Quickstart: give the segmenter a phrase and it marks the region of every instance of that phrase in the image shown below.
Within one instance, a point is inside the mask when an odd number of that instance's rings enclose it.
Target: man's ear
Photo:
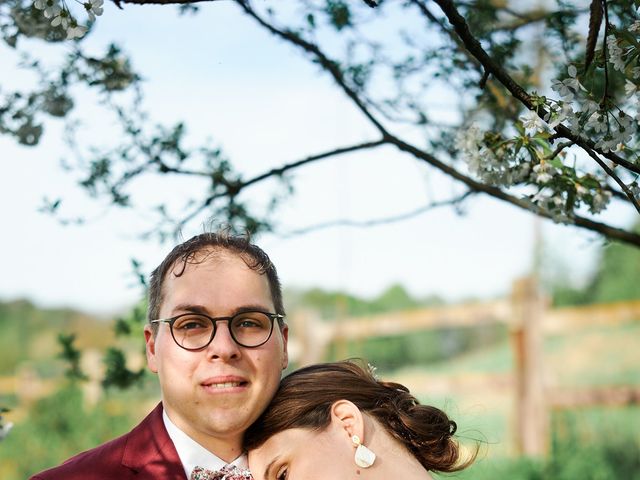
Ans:
[[[148,367],[152,372],[157,373],[158,371],[156,360],[155,344],[156,340],[156,336],[153,332],[150,325],[146,324],[144,328],[144,333],[146,345],[146,354]]]
[[[281,329],[281,332],[283,340],[283,351],[282,366],[282,370],[286,369],[288,365],[288,333],[289,331],[288,326],[285,322]]]
[[[343,431],[350,440],[353,435],[357,435],[364,443],[364,418],[362,413],[358,407],[353,403],[347,400],[339,400],[334,402],[331,408],[331,424]]]

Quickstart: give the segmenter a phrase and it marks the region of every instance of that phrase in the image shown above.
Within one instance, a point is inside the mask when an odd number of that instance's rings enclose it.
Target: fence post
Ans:
[[[311,310],[301,310],[295,311],[295,314],[289,317],[292,324],[291,329],[292,335],[289,340],[289,350],[290,360],[299,367],[305,366],[325,360],[329,344],[333,336],[333,325],[328,325],[319,319],[317,313]]]
[[[529,456],[544,456],[548,453],[549,437],[549,413],[544,394],[543,375],[543,347],[542,324],[546,301],[542,295],[536,277],[525,277],[514,282],[512,296],[512,310],[513,314],[511,336],[515,367],[515,435],[517,454]]]

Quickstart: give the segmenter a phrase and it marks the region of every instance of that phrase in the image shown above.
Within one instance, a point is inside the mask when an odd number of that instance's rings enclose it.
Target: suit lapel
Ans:
[[[136,478],[140,480],[161,478],[167,480],[186,480],[184,470],[176,450],[165,428],[162,417],[162,404],[158,404],[156,408],[135,428],[128,435],[121,464],[137,473]]]

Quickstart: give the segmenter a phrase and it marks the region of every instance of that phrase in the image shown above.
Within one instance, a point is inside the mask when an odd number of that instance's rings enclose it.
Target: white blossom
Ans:
[[[60,13],[62,9],[58,4],[54,3],[53,4],[45,9],[43,13],[46,18],[53,18]]]
[[[573,100],[574,96],[574,92],[566,85],[561,81],[555,80],[551,88],[558,93],[561,97],[567,101]]]
[[[626,78],[625,88],[625,92],[628,97],[630,97],[636,92],[638,88],[636,84],[627,79]]]
[[[573,65],[569,65],[568,70],[569,77],[561,81],[556,79],[552,86],[552,89],[557,92],[561,97],[567,101],[572,101],[576,93],[581,89],[585,91],[587,90],[582,86],[577,78],[577,68]]]
[[[551,109],[546,119],[550,128],[554,128],[568,118],[572,117],[574,114],[573,110],[571,106],[568,102],[559,102],[560,109],[556,108]]]
[[[485,135],[475,123],[467,128],[460,130],[456,137],[455,144],[457,149],[461,154],[467,165],[469,172],[476,176],[484,182],[489,184],[507,186],[512,185],[525,179],[528,174],[528,169],[521,169],[520,162],[514,166],[509,161],[510,156],[508,150],[496,153],[484,144]]]
[[[595,143],[595,147],[605,152],[610,152],[608,151],[615,152],[621,150],[622,144],[617,137],[610,135],[612,134],[608,134],[601,138]]]
[[[543,189],[534,196],[532,200],[541,207],[548,211],[551,215],[551,217],[554,222],[567,222],[569,219],[563,210],[566,202],[560,193],[556,192],[547,193],[546,189]]]
[[[623,129],[627,130],[631,129],[632,123],[632,121],[629,115],[622,111],[618,112],[617,121],[620,128],[625,128]]]
[[[557,194],[550,198],[552,204],[557,208],[564,206],[565,202],[563,198],[559,195]]]
[[[524,162],[514,170],[514,179],[516,182],[520,182],[525,180],[525,179],[529,177],[530,173],[530,165],[528,162]]]
[[[543,184],[548,183],[552,179],[555,172],[555,168],[547,162],[541,162],[533,167],[533,173],[534,179],[536,183]]]
[[[640,33],[640,20],[636,20],[629,26],[628,30],[633,33],[637,33],[636,34]]]
[[[480,164],[482,141],[484,136],[477,124],[474,123],[464,130],[464,128],[459,131],[456,137],[455,143],[456,149],[462,153],[470,172],[474,174],[478,174]]]
[[[577,195],[579,196],[583,196],[587,194],[588,193],[588,189],[582,185],[578,183],[576,183],[575,186]]]
[[[594,195],[590,208],[590,211],[595,214],[599,213],[605,209],[611,197],[611,192],[603,190]]]
[[[593,129],[597,133],[603,133],[607,131],[608,127],[606,120],[606,116],[596,112],[590,116],[588,121],[585,127]]]
[[[528,110],[524,115],[519,118],[528,134],[534,134],[538,132],[543,132],[547,129],[545,123],[538,115],[534,110]]]
[[[625,66],[624,61],[622,57],[623,53],[622,49],[618,45],[617,40],[614,35],[609,35],[606,40],[609,56],[609,61],[614,65],[614,69],[624,72]]]
[[[575,135],[580,135],[582,131],[582,125],[579,118],[578,117],[574,115],[569,117],[569,123],[571,132]]]
[[[600,105],[596,102],[590,99],[588,99],[583,102],[583,107],[585,107],[583,111],[589,116],[600,109]]]
[[[67,30],[67,39],[73,39],[82,37],[87,31],[87,27],[81,26],[74,22]]]
[[[632,118],[621,110],[615,117],[615,122],[612,121],[605,137],[596,142],[596,145],[606,151],[619,151],[623,146],[631,140],[633,132],[632,125]]]
[[[455,145],[458,150],[465,151],[473,150],[477,149],[483,140],[483,136],[477,124],[475,122],[467,128],[464,128],[459,131],[456,137]]]
[[[62,10],[56,0],[35,0],[34,5],[35,9],[43,10],[43,15],[47,18],[52,18],[56,16]]]
[[[89,0],[83,4],[91,21],[95,21],[96,17],[102,15],[103,11],[104,10],[102,6],[105,0]]]
[[[60,26],[66,30],[68,28],[69,24],[69,15],[65,10],[61,10],[53,19],[51,23],[52,26]]]

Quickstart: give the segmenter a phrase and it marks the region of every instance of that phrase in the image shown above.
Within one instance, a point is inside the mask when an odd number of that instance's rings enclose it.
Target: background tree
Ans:
[[[639,73],[637,37],[640,30],[636,2],[595,0],[590,3],[562,1],[550,6],[479,0],[468,2],[406,0],[356,3],[337,0],[303,0],[281,4],[237,0],[238,12],[316,65],[359,111],[369,133],[360,142],[313,153],[292,163],[275,162],[272,169],[251,177],[244,176],[218,146],[186,147],[184,124],[153,126],[145,111],[140,77],[120,47],[112,44],[101,57],[84,53],[82,40],[102,6],[94,1],[81,5],[77,12],[56,0],[3,0],[0,4],[0,30],[6,43],[20,52],[22,65],[39,76],[38,89],[5,91],[0,116],[0,130],[25,145],[37,145],[50,117],[67,118],[67,139],[75,160],[71,166],[84,174],[80,185],[97,198],[108,198],[116,207],[132,207],[136,179],[159,175],[169,178],[189,177],[198,187],[182,207],[173,209],[163,203],[154,206],[159,224],[149,232],[164,239],[191,222],[214,217],[253,231],[277,228],[273,208],[295,188],[294,172],[313,163],[352,153],[384,148],[396,158],[405,156],[426,164],[453,181],[452,193],[397,217],[401,218],[444,204],[459,206],[479,194],[486,194],[546,218],[598,232],[606,237],[640,246],[640,236],[609,218],[610,205],[639,210],[637,176],[638,81]],[[77,137],[78,126],[73,116],[79,88],[91,90],[99,102],[117,117],[122,133],[118,143],[107,149],[92,148]],[[65,47],[60,61],[48,66],[34,54],[30,38]],[[248,192],[272,178],[283,184],[274,189],[268,207],[257,208]],[[180,3],[182,12],[195,10],[194,1],[117,1],[122,8],[126,3]],[[62,199],[52,199],[45,208],[60,215]],[[390,19],[400,19],[398,32],[384,28]],[[445,116],[435,104],[448,96]],[[82,24],[85,12],[89,19],[86,33]],[[66,37],[75,39],[70,50]]]
[[[640,251],[628,245],[612,242],[604,247],[601,251],[594,271],[587,275],[586,281],[576,285],[575,278],[571,278],[572,268],[567,263],[551,257],[549,264],[545,266],[549,278],[545,280],[553,297],[554,304],[560,306],[614,302],[632,300],[640,298]],[[634,230],[638,231],[637,224]]]

